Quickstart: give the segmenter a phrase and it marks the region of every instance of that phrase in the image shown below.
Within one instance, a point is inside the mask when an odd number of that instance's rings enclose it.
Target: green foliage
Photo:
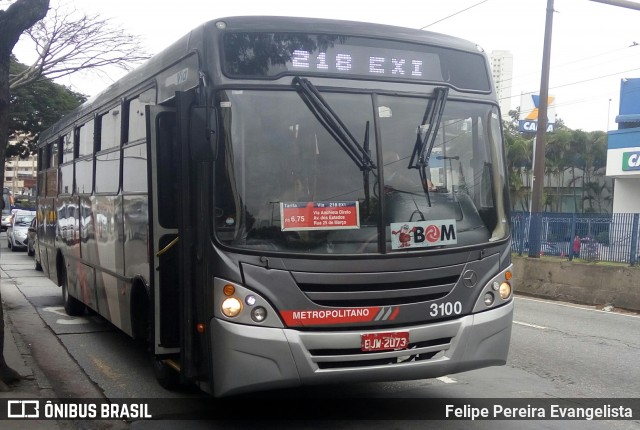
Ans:
[[[597,234],[596,239],[598,242],[606,246],[608,246],[610,245],[609,241],[609,237],[610,237],[609,231],[602,231]]]
[[[18,155],[26,157],[35,151],[35,142],[39,134],[62,117],[77,107],[86,100],[86,96],[73,91],[46,78],[44,78],[13,90],[11,94],[10,105],[9,130],[11,134],[28,136],[25,142],[21,144],[8,146],[5,152],[5,157]],[[10,73],[14,74],[27,67],[17,62],[12,58]]]
[[[546,134],[545,155],[545,176],[544,209],[558,212],[567,207],[568,203],[578,211],[597,213],[607,212],[612,196],[611,180],[605,177],[607,150],[607,134],[601,131],[589,132],[568,129],[561,119],[556,119],[556,132]],[[518,110],[509,111],[510,120],[503,122],[509,180],[511,205],[514,210],[528,210],[529,205],[531,180],[524,181],[532,175],[533,147],[534,133],[520,133],[517,126]]]

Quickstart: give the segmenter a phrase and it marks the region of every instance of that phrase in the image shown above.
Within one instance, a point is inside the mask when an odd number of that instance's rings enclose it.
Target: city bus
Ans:
[[[38,258],[46,274],[61,287],[63,306],[70,316],[93,310],[130,336],[147,343],[157,380],[167,389],[191,385],[214,397],[320,384],[423,379],[505,364],[509,350],[513,309],[510,221],[501,116],[486,54],[474,43],[442,34],[378,24],[319,19],[256,16],[220,18],[206,22],[91,99],[40,135],[38,147]]]

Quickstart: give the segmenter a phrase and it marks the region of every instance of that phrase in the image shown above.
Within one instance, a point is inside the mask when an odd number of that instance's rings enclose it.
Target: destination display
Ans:
[[[482,54],[410,43],[340,35],[322,35],[293,33],[235,32],[224,35],[224,71],[228,76],[247,78],[277,78],[287,74],[310,74],[356,76],[370,79],[380,78],[440,82],[444,82],[460,89],[489,92],[491,88],[487,64]]]

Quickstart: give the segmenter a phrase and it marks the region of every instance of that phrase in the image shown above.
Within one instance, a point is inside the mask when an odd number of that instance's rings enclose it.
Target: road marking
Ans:
[[[547,328],[546,327],[533,324],[526,323],[517,321],[513,321],[514,325],[515,324],[521,325],[529,327],[543,330]]]
[[[520,296],[514,296],[518,300],[522,300],[542,303],[549,304],[557,306],[566,307],[588,311],[601,313],[605,313],[611,315],[617,315],[627,317],[636,318],[640,318],[640,315],[634,314],[629,314],[620,312],[610,311],[605,311],[591,308],[590,305],[578,305],[565,303],[561,303],[550,300],[538,299]]]
[[[456,383],[457,381],[455,379],[446,376],[435,378],[438,380],[444,383],[449,384]]]
[[[70,317],[65,313],[63,311],[64,307],[47,307],[42,309],[44,311],[50,312],[57,315],[65,316],[65,319],[60,319],[56,320],[56,324],[67,325],[78,325],[89,324],[92,322],[87,319],[82,317]]]

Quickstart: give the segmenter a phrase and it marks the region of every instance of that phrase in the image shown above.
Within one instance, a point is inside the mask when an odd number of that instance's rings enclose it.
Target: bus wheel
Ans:
[[[75,316],[82,315],[85,311],[85,305],[81,302],[75,298],[71,296],[68,292],[68,281],[66,271],[64,268],[61,273],[61,278],[62,296],[63,300],[64,308],[67,314],[71,316]]]
[[[164,360],[154,357],[153,362],[153,366],[154,374],[159,384],[164,388],[168,390],[173,391],[177,390],[180,386],[180,376],[177,370],[176,370]]]

